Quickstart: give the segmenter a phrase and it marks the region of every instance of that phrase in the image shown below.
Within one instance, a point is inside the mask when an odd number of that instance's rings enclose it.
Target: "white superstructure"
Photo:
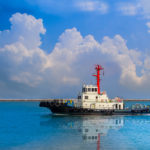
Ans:
[[[94,109],[123,109],[124,106],[123,101],[123,100],[117,97],[114,99],[109,99],[106,92],[104,91],[99,94],[98,94],[97,90],[98,90],[96,85],[83,85],[82,92],[83,93],[78,96],[78,106],[83,108]]]

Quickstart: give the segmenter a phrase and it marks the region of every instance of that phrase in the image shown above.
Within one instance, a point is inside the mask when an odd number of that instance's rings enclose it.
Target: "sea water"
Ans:
[[[50,111],[46,108],[40,108],[38,102],[0,102],[0,150],[150,150],[150,115],[122,116],[61,116],[56,116],[52,115]],[[126,105],[129,106],[136,102],[127,102]],[[146,104],[150,104],[150,102],[140,102]]]

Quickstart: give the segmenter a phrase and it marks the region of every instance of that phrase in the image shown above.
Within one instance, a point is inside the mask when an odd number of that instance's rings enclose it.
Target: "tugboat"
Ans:
[[[137,104],[128,109],[126,108],[125,107],[123,99],[116,97],[113,99],[109,99],[107,95],[106,91],[101,91],[100,85],[101,77],[101,72],[102,70],[104,75],[104,68],[100,65],[96,65],[95,68],[96,72],[97,73],[92,76],[96,77],[97,84],[95,85],[83,85],[82,89],[82,93],[80,95],[79,94],[77,99],[54,99],[50,101],[44,101],[40,102],[40,107],[46,107],[50,109],[52,113],[56,114],[60,114],[79,115],[116,115],[133,114],[150,113],[150,110],[148,106],[144,106],[140,104]]]

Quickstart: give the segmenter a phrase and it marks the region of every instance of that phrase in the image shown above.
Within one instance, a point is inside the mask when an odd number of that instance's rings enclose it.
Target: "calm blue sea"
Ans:
[[[48,109],[44,108],[40,108],[38,102],[0,102],[0,150],[99,150],[150,150],[150,115],[126,116],[71,116],[53,116]],[[130,102],[125,105],[131,105],[132,103]],[[150,102],[143,102],[146,104],[150,104]]]

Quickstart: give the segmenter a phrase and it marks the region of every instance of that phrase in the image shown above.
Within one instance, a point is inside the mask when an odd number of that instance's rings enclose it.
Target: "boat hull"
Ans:
[[[95,109],[79,108],[71,106],[67,106],[66,104],[54,102],[40,102],[40,107],[46,107],[51,110],[52,113],[57,114],[75,115],[131,115],[146,114],[150,114],[150,110],[148,109],[132,110],[124,110],[126,109],[120,110],[104,109],[95,110]]]
[[[113,114],[113,110],[96,110],[92,109],[80,108],[68,106],[65,104],[58,104],[54,102],[40,102],[40,107],[46,107],[51,110],[52,113],[56,114],[60,114],[75,115],[111,115]]]

